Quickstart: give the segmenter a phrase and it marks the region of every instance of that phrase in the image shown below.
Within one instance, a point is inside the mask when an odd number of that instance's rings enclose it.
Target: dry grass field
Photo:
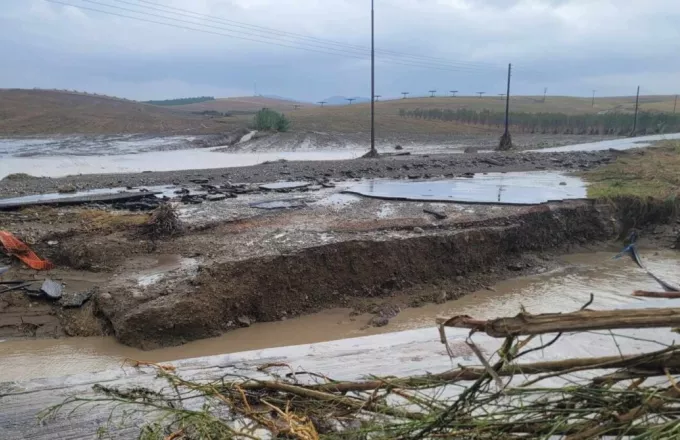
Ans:
[[[65,91],[8,89],[0,90],[0,136],[47,134],[75,134],[148,133],[152,134],[209,133],[224,132],[248,125],[252,118],[251,114],[264,107],[285,113],[292,122],[291,131],[315,131],[343,133],[366,132],[370,130],[370,104],[358,104],[322,107],[311,104],[303,104],[295,110],[295,102],[261,97],[228,98],[180,106],[157,106],[105,96]],[[397,99],[376,102],[376,127],[380,132],[418,134],[471,134],[496,132],[496,128],[461,124],[454,122],[399,117],[399,110],[428,109],[460,109],[503,111],[505,103],[499,96],[489,97],[446,97]],[[635,97],[597,98],[593,108],[590,98],[548,96],[545,103],[541,97],[528,97],[518,96],[511,99],[511,110],[515,112],[558,112],[572,114],[607,112],[630,112],[634,107]],[[673,112],[674,96],[642,96],[641,110]],[[212,111],[224,113],[235,112],[231,117],[200,116],[194,112]]]

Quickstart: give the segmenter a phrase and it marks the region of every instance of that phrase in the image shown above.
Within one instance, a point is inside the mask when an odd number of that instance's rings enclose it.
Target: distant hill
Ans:
[[[94,134],[139,133],[167,134],[176,133],[216,133],[226,131],[246,124],[236,118],[209,118],[178,111],[173,107],[161,107],[133,101],[99,95],[66,91],[29,89],[0,89],[0,136],[50,134]]]
[[[352,97],[338,96],[334,96],[329,98],[324,99],[327,105],[349,105],[348,97],[354,100],[351,104],[363,103],[370,102],[370,98],[362,97]]]
[[[144,103],[153,105],[162,106],[173,106],[190,104],[203,102],[208,101],[215,100],[215,97],[205,96],[200,97],[180,98],[174,99],[160,100],[156,100],[144,101]]]
[[[220,98],[214,100],[197,103],[178,106],[173,106],[174,109],[193,112],[213,112],[239,114],[246,113],[254,113],[264,108],[268,108],[282,112],[286,112],[294,111],[296,107],[313,107],[313,104],[305,103],[282,99],[262,96],[246,97]]]

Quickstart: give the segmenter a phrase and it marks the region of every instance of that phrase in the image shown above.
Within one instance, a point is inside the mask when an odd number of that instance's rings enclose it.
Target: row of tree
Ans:
[[[210,96],[203,96],[199,97],[194,97],[173,99],[163,100],[157,100],[145,101],[146,104],[149,104],[161,106],[170,106],[191,104],[215,100],[215,98]]]
[[[510,112],[510,123],[514,130],[524,133],[586,134],[617,135],[626,135],[631,134],[634,124],[634,115],[627,113],[611,113],[570,115],[562,113],[540,113]],[[418,109],[410,110],[400,109],[399,114],[403,117],[432,120],[453,121],[465,124],[504,127],[505,113],[500,111],[460,109]],[[639,112],[636,134],[650,134],[680,131],[680,115],[665,113]]]

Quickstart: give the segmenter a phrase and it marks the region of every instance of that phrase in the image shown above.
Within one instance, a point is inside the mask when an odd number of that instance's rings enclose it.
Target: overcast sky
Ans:
[[[315,101],[335,95],[370,96],[370,59],[364,48],[370,47],[370,0],[58,0],[72,5],[173,24],[172,27],[39,0],[0,0],[0,87],[76,89],[136,99],[157,99],[203,95],[223,97],[253,95],[255,82],[259,93]],[[389,98],[405,91],[424,96],[428,90],[504,93],[507,62],[514,63],[513,91],[520,94],[540,94],[546,86],[549,94],[590,95],[595,88],[598,95],[633,95],[638,83],[645,94],[680,94],[680,0],[376,0],[376,47],[379,52],[377,64],[377,93]],[[206,15],[200,16],[177,10],[162,13],[163,5]],[[303,40],[290,34],[307,36]]]

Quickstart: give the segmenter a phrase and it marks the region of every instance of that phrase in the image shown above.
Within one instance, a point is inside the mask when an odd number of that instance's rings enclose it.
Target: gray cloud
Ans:
[[[260,92],[313,100],[337,94],[369,96],[368,61],[365,52],[352,48],[325,45],[319,41],[292,39],[288,35],[265,33],[252,28],[231,26],[215,20],[226,19],[364,47],[370,42],[368,0],[188,0],[152,1],[213,16],[213,21],[175,15],[177,19],[199,24],[173,22],[177,26],[201,28],[205,33],[132,20],[37,0],[4,0],[0,16],[0,53],[6,65],[0,71],[0,87],[52,87],[94,91],[141,99],[210,94],[221,96],[250,94],[256,81]],[[401,91],[424,94],[428,89],[457,89],[470,94],[480,89],[499,94],[504,88],[504,66],[511,61],[516,67],[513,90],[517,93],[540,93],[545,85],[552,93],[586,95],[596,88],[599,94],[631,94],[638,83],[646,93],[676,93],[680,62],[677,57],[680,47],[680,3],[673,0],[400,0],[377,0],[376,40],[378,49],[441,58],[448,61],[402,57],[380,58],[377,67],[378,92],[384,96],[398,96]],[[68,3],[156,21],[168,20],[106,7],[95,3],[162,14],[139,6],[158,7],[135,0],[59,0]],[[304,45],[308,52],[275,45]],[[266,40],[268,44],[247,40]]]

